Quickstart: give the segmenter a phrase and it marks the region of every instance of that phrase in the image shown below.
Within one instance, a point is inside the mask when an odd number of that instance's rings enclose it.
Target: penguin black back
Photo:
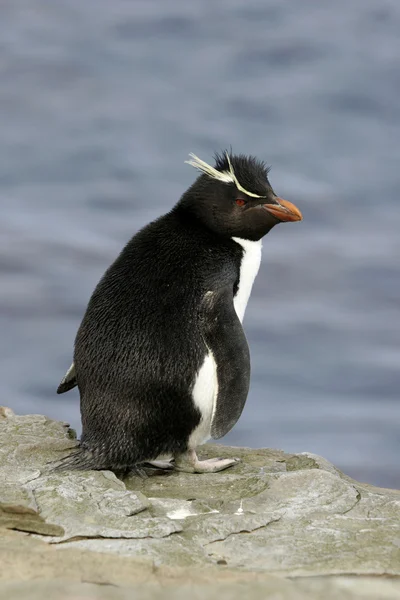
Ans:
[[[193,372],[198,372],[206,350],[198,330],[197,315],[201,297],[207,291],[209,281],[214,279],[215,261],[223,262],[235,286],[241,255],[240,248],[225,249],[214,236],[191,223],[177,210],[149,225],[130,241],[96,288],[76,338],[74,363],[80,366],[78,380],[81,397],[83,426],[82,447],[101,449],[107,459],[103,467],[132,465],[166,454],[183,452],[189,435],[199,422],[201,415],[191,401],[190,392],[193,382]]]

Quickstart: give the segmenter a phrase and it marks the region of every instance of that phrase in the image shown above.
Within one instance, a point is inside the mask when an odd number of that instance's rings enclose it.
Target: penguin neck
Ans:
[[[228,243],[232,240],[241,240],[245,243],[254,244],[260,244],[262,237],[257,235],[255,231],[255,239],[251,240],[250,236],[236,234],[227,227],[225,231],[222,226],[214,226],[210,223],[208,223],[202,218],[201,214],[193,210],[191,206],[187,206],[181,202],[178,202],[171,211],[170,214],[175,216],[181,223],[205,234],[211,239],[215,241]]]
[[[170,214],[174,215],[183,225],[197,231],[211,240],[229,240],[232,238],[228,235],[224,235],[207,226],[207,224],[193,211],[188,208],[180,202],[175,205]]]

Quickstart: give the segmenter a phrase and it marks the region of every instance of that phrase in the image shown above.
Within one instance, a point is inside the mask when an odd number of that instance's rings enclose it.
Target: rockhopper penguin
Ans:
[[[237,458],[198,460],[195,448],[211,438],[218,439],[228,433],[240,417],[248,394],[250,375],[249,349],[241,323],[261,258],[261,240],[277,223],[302,220],[302,215],[296,206],[276,196],[269,182],[267,166],[255,158],[227,153],[217,155],[214,168],[192,154],[188,163],[200,171],[200,175],[170,212],[146,226],[130,240],[114,263],[109,267],[93,293],[75,340],[74,361],[57,390],[60,394],[78,385],[83,429],[79,449],[59,463],[62,469],[100,469],[123,470],[168,457],[178,470],[200,473],[220,471],[235,464]]]

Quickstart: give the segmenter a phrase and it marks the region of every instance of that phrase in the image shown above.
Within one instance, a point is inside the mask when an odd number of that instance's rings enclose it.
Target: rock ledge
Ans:
[[[279,599],[354,598],[400,598],[400,492],[359,483],[344,475],[323,458],[309,454],[288,455],[281,451],[268,449],[256,450],[207,445],[199,452],[203,456],[240,456],[242,463],[221,473],[199,475],[152,472],[146,480],[132,476],[122,481],[109,471],[50,473],[46,465],[62,456],[76,444],[75,435],[68,425],[39,415],[17,416],[8,408],[0,408],[0,590],[6,598],[42,598],[45,592],[53,598],[131,598],[133,589],[139,598],[164,598],[167,587],[174,598],[186,598],[190,594],[203,598],[275,598]]]

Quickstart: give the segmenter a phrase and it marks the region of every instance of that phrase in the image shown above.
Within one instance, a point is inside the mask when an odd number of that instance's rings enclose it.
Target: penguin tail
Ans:
[[[50,472],[59,472],[73,470],[97,470],[104,469],[104,466],[99,466],[99,462],[96,458],[96,454],[84,447],[80,446],[68,455],[57,461],[49,463],[48,464]]]

